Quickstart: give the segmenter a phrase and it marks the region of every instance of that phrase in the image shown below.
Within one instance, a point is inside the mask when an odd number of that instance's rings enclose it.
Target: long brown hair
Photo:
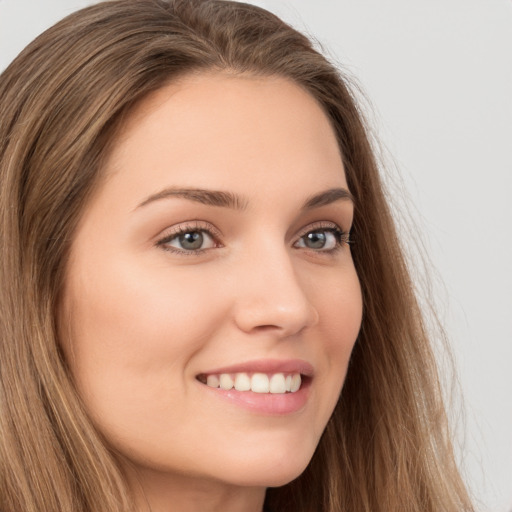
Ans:
[[[91,6],[66,18],[32,42],[0,77],[0,255],[0,511],[124,512],[134,509],[122,475],[102,436],[92,426],[75,391],[58,344],[56,317],[60,290],[73,233],[85,203],[100,180],[102,165],[123,118],[139,100],[180,76],[193,71],[212,70],[282,76],[296,82],[316,98],[332,122],[340,145],[349,186],[355,198],[353,257],[363,292],[364,318],[340,399],[310,465],[299,478],[283,487],[267,490],[267,508],[282,512],[384,512],[404,510],[422,512],[471,510],[471,505],[455,465],[432,351],[384,192],[367,131],[346,78],[312,47],[311,41],[271,14],[255,6],[219,0],[115,0]]]

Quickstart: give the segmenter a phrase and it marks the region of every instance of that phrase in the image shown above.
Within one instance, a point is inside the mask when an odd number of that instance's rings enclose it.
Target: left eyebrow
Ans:
[[[310,197],[306,200],[302,208],[304,210],[321,207],[332,203],[340,200],[347,201],[354,203],[354,197],[347,189],[343,188],[334,188],[321,192]]]

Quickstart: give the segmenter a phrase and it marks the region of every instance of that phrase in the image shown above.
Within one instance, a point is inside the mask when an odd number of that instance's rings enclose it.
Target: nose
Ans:
[[[244,260],[237,272],[234,314],[236,325],[243,331],[249,333],[268,331],[282,338],[294,335],[306,328],[314,326],[318,321],[319,317],[318,312],[307,293],[302,277],[294,267],[292,251],[284,246],[276,250],[260,248],[251,252]]]

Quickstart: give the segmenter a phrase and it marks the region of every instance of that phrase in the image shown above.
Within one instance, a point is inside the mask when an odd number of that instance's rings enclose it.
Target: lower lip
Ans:
[[[234,405],[258,414],[273,415],[285,415],[294,413],[299,411],[305,407],[309,395],[310,381],[304,379],[298,392],[280,394],[264,393],[257,393],[249,391],[238,391],[234,389],[229,390],[225,390],[218,388],[213,388],[203,384],[204,389],[218,397],[229,402]]]

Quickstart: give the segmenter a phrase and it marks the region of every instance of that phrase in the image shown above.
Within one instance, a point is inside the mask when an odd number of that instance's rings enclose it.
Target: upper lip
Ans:
[[[260,359],[240,363],[224,367],[211,369],[201,373],[202,375],[243,373],[265,373],[269,374],[278,373],[299,373],[308,377],[312,377],[314,373],[314,369],[312,365],[306,361],[299,359],[288,359],[284,360],[276,359]]]

